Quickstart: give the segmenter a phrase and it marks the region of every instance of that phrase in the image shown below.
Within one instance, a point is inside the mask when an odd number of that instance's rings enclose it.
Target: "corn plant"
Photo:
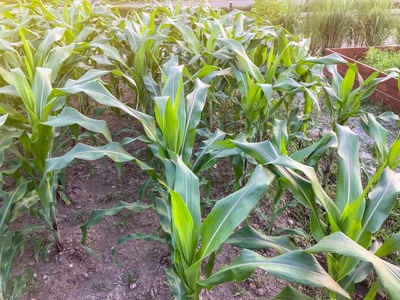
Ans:
[[[388,111],[376,117],[373,114],[364,112],[360,113],[360,118],[361,126],[366,134],[367,134],[372,138],[374,142],[373,151],[373,157],[375,161],[379,168],[384,168],[388,166],[390,169],[395,170],[398,165],[398,159],[397,161],[399,142],[399,138],[398,136],[389,148],[388,145],[388,138],[389,132],[377,121],[392,122],[399,122],[399,117],[392,112]]]
[[[287,129],[287,121],[283,120],[275,119],[273,126],[273,135],[271,141],[267,141],[250,143],[242,139],[217,141],[207,147],[211,149],[218,149],[222,150],[220,156],[237,155],[237,152],[232,152],[232,150],[240,150],[244,152],[246,158],[250,161],[255,160],[260,164],[266,164],[276,159],[281,155],[287,155],[295,161],[300,162],[304,161],[304,164],[310,167],[314,167],[329,149],[337,148],[337,137],[335,133],[331,131],[318,141],[310,146],[300,150],[289,153],[288,146],[290,141]],[[276,181],[274,188],[268,190],[269,199],[272,203],[272,208],[268,226],[268,233],[271,234],[275,217],[286,209],[289,205],[298,204],[292,201],[288,201],[283,207],[279,208],[284,193],[289,187],[285,181]],[[318,213],[315,201],[306,200],[304,201],[296,199],[301,203],[311,209],[312,219],[317,221]],[[293,172],[292,176],[297,177]]]
[[[356,14],[358,22],[354,30],[355,40],[360,42],[359,44],[367,46],[379,46],[383,45],[389,36],[395,22],[391,12],[394,7],[394,2],[387,0],[378,1],[374,0],[367,0],[361,2]]]
[[[110,133],[104,121],[90,119],[84,116],[74,109],[69,107],[65,108],[61,113],[57,113],[63,106],[64,98],[58,99],[52,96],[51,69],[41,68],[36,68],[32,86],[21,69],[14,69],[10,72],[12,85],[1,91],[5,98],[16,102],[18,106],[14,108],[4,102],[0,102],[0,112],[2,116],[2,129],[0,136],[3,141],[1,149],[1,163],[4,163],[5,154],[11,154],[10,158],[5,160],[6,168],[1,172],[7,176],[12,175],[15,181],[20,180],[25,181],[24,177],[28,178],[25,188],[29,197],[10,200],[3,203],[4,215],[1,226],[5,228],[14,217],[9,214],[13,212],[9,205],[18,201],[20,206],[19,213],[33,205],[39,198],[43,207],[43,212],[39,211],[40,216],[54,233],[54,240],[58,248],[62,247],[57,223],[56,194],[58,183],[58,174],[45,172],[45,161],[61,149],[56,142],[57,138],[64,139],[73,136],[69,130],[61,134],[60,130],[53,130],[52,126],[61,127],[77,124],[89,130],[102,134],[110,142],[112,141]],[[52,115],[58,114],[57,119]],[[79,138],[77,133],[76,138]]]
[[[349,68],[344,77],[342,79],[335,66],[328,67],[328,71],[332,74],[332,81],[329,85],[325,77],[322,84],[325,91],[325,97],[328,113],[332,123],[332,126],[335,130],[335,123],[344,126],[349,118],[356,116],[359,111],[360,105],[363,100],[371,96],[379,82],[384,80],[387,78],[376,78],[380,74],[377,72],[373,73],[369,78],[364,81],[359,74],[357,69],[356,64],[348,64]],[[355,83],[356,77],[359,82],[359,87],[355,88]]]
[[[0,246],[0,260],[1,264],[0,273],[0,299],[19,299],[22,295],[28,279],[32,280],[34,274],[31,269],[23,269],[18,276],[11,277],[13,268],[14,260],[18,255],[22,255],[25,252],[26,236],[38,229],[38,226],[32,225],[28,225],[18,231],[8,231],[4,234],[1,235]]]
[[[364,279],[374,267],[380,277],[380,281],[392,299],[395,299],[399,284],[395,274],[399,272],[398,268],[385,262],[377,257],[389,254],[397,249],[397,236],[393,236],[382,248],[376,256],[365,249],[369,247],[372,235],[376,232],[387,217],[400,189],[399,176],[386,166],[395,167],[398,163],[397,158],[399,154],[396,141],[392,147],[389,161],[387,150],[383,165],[363,191],[361,184],[360,169],[358,161],[358,137],[347,128],[337,124],[339,142],[338,146],[339,162],[338,178],[335,203],[330,199],[320,185],[313,168],[299,163],[305,158],[304,154],[312,152],[319,153],[315,145],[294,153],[290,157],[278,155],[276,146],[269,142],[257,143],[253,144],[239,141],[231,141],[232,145],[240,148],[247,154],[257,159],[259,163],[267,166],[279,177],[284,178],[284,183],[299,202],[311,209],[311,216],[310,229],[313,236],[318,243],[306,251],[336,253],[331,255],[327,255],[328,271],[334,280],[338,281],[345,290],[351,294],[356,283]],[[259,261],[246,252],[244,258],[240,258],[229,266],[223,267],[208,279],[200,283],[211,288],[215,284],[227,281],[227,272],[231,273],[233,268],[237,268],[236,280],[242,280],[248,277],[256,266],[260,266],[263,259],[258,256]],[[227,242],[239,247],[247,248],[241,245],[241,236],[239,232],[231,237]],[[327,224],[320,219],[316,207],[317,203],[321,205],[326,213]],[[330,236],[325,237],[328,223],[332,232],[337,232]],[[299,170],[308,177],[307,181],[292,170]],[[253,264],[246,275],[241,276],[251,261]],[[371,130],[376,130],[372,123],[371,116],[369,122]],[[338,243],[338,247],[328,246],[330,242]],[[311,162],[316,157],[311,156],[306,162]],[[260,249],[251,244],[248,249]],[[372,186],[372,190],[367,199],[365,198]],[[333,292],[330,297],[335,297]]]
[[[345,62],[336,55],[320,58],[309,57],[308,52],[314,45],[309,39],[301,41],[279,26],[252,27],[254,21],[238,10],[227,14],[204,3],[191,9],[167,1],[166,6],[131,14],[124,19],[111,12],[108,6],[96,6],[86,1],[43,4],[40,0],[17,6],[1,6],[3,18],[0,22],[0,142],[0,178],[12,177],[16,186],[12,190],[0,189],[0,250],[0,287],[3,297],[18,297],[26,280],[21,276],[10,280],[14,258],[22,249],[24,237],[35,230],[10,231],[8,226],[26,211],[43,219],[53,233],[56,245],[62,248],[57,223],[57,188],[62,170],[78,159],[93,160],[106,156],[115,161],[119,175],[122,162],[135,162],[150,175],[143,188],[152,180],[158,195],[152,204],[118,202],[110,209],[96,209],[82,228],[82,244],[90,254],[97,256],[86,244],[87,229],[97,224],[105,215],[113,215],[124,209],[139,212],[151,208],[159,214],[162,235],[131,234],[119,240],[118,246],[132,239],[163,242],[170,247],[172,267],[166,271],[175,299],[198,299],[201,290],[228,281],[246,279],[257,266],[289,282],[326,288],[331,299],[349,298],[356,284],[374,269],[379,276],[367,297],[373,297],[378,289],[384,288],[392,299],[399,293],[399,269],[380,258],[398,249],[399,235],[395,234],[381,246],[372,242],[372,237],[387,216],[400,189],[399,177],[395,170],[399,163],[399,137],[391,147],[387,146],[387,132],[376,120],[397,120],[393,114],[374,116],[360,111],[361,101],[370,96],[381,79],[374,74],[364,82],[353,64],[343,79],[334,65]],[[235,173],[235,192],[215,202],[206,216],[201,215],[200,189],[206,180],[200,176],[222,157],[229,157]],[[310,208],[310,232],[317,244],[298,251],[288,236],[271,236],[276,216],[293,204]],[[145,135],[113,142],[106,122],[87,118],[90,106],[99,104],[95,116],[110,108],[119,116],[123,112],[141,122]],[[374,139],[373,156],[378,167],[364,190],[361,183],[357,136],[345,126],[350,117],[361,116],[363,130]],[[333,130],[313,144],[308,137],[311,115],[317,104],[324,91]],[[325,193],[328,167],[321,187],[315,170],[329,148],[332,157],[337,148],[339,158],[338,179],[334,201]],[[235,231],[264,196],[272,205],[266,235],[247,225]],[[215,257],[223,252],[223,243],[245,249],[234,263],[214,271]],[[138,139],[147,143],[149,165],[129,154],[123,146]],[[326,23],[339,21],[341,12],[350,20],[350,11],[342,12],[343,8],[353,8],[354,1],[325,6],[332,13]],[[123,97],[120,83],[126,83],[135,94],[136,108],[117,99]],[[345,26],[336,33],[325,32],[333,44],[342,41],[350,29]],[[289,286],[280,293],[283,298],[308,299]],[[252,250],[275,249],[278,256],[266,259]],[[312,254],[326,253],[327,273]],[[77,95],[81,113],[72,107],[71,95]],[[331,83],[323,74],[325,66],[332,75]],[[92,137],[96,146],[85,145],[86,137]],[[151,167],[154,156],[161,167],[156,170]],[[204,138],[195,152],[195,139],[200,136]],[[282,199],[288,189],[292,195],[285,204]],[[322,17],[313,10],[307,17]],[[102,76],[109,76],[109,85],[102,82]],[[297,102],[296,94],[302,94],[305,100]],[[75,145],[71,150],[67,144],[72,139]],[[231,124],[240,126],[231,133]],[[79,127],[89,131],[80,135]],[[361,86],[355,88],[356,76]],[[204,278],[201,266],[206,263]],[[221,121],[223,108],[226,120]]]
[[[339,160],[335,202],[333,203],[323,190],[313,170],[282,156],[271,164],[272,168],[279,166],[300,170],[310,179],[305,186],[311,187],[309,198],[317,197],[326,212],[328,223],[332,232],[341,232],[352,240],[361,246],[357,248],[366,248],[370,246],[372,236],[379,228],[387,217],[400,190],[399,175],[384,164],[364,189],[362,188],[358,153],[358,136],[349,129],[337,124],[339,144],[338,148]],[[350,283],[356,278],[349,275],[361,260],[357,253],[349,254],[336,250],[340,255],[327,255],[329,274],[337,281]],[[394,284],[384,278],[380,279],[391,298],[395,298],[399,283]],[[304,190],[291,190],[296,199],[304,198]],[[315,224],[311,223],[311,231],[318,242],[321,238],[315,231]],[[380,276],[384,277],[389,275],[380,273],[378,266],[373,263],[371,258],[372,263]],[[397,158],[399,154],[395,145],[392,156]],[[287,175],[283,175],[286,179],[291,180]],[[345,286],[349,288],[353,285],[349,284]]]
[[[344,77],[342,79],[335,66],[329,66],[328,70],[332,75],[332,82],[329,84],[326,77],[320,77],[322,86],[325,92],[325,98],[328,114],[331,120],[333,129],[336,130],[336,124],[344,126],[350,118],[355,117],[358,115],[361,103],[365,99],[372,95],[379,83],[389,78],[390,77],[376,78],[379,74],[377,71],[364,81],[358,72],[356,65],[348,64],[349,68]],[[331,152],[328,159],[326,167],[324,172],[323,187],[325,187],[327,183],[331,164],[333,159],[333,152]],[[355,88],[356,80],[356,76],[359,83],[359,87]]]
[[[138,99],[137,101],[144,112],[151,113],[154,111],[152,97],[158,96],[154,92],[153,88],[154,82],[160,82],[160,76],[154,80],[153,74],[157,74],[159,64],[162,62],[164,51],[162,44],[168,37],[169,31],[169,27],[162,23],[157,26],[156,20],[159,10],[155,8],[150,15],[143,13],[140,16],[135,12],[135,19],[126,20],[125,31],[125,42],[127,46],[126,53],[126,60],[129,66],[132,66],[135,72],[134,78],[138,93],[137,95]]]

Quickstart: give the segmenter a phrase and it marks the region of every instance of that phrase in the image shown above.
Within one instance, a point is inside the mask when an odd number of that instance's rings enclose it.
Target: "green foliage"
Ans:
[[[336,48],[340,47],[345,43],[350,45],[369,46],[382,46],[391,33],[393,27],[396,23],[391,11],[394,7],[394,2],[390,0],[309,0],[305,2],[301,1],[286,0],[285,7],[281,17],[275,22],[276,24],[283,23],[283,26],[292,32],[306,38],[311,36],[311,49],[313,53],[322,53],[325,48]]]
[[[395,25],[394,18],[392,11],[395,2],[390,0],[366,0],[357,2],[358,7],[356,11],[357,19],[357,25],[354,29],[354,40],[362,45],[371,46],[378,46],[383,45],[391,33],[394,25]]]
[[[285,0],[284,2],[285,6],[284,10],[281,15],[279,19],[275,23],[280,24],[290,32],[296,35],[302,35],[304,30],[303,25],[302,14],[306,11],[306,7],[304,3],[294,0]]]
[[[393,49],[382,50],[377,48],[371,47],[367,52],[362,62],[367,65],[372,67],[380,71],[384,71],[391,68],[400,68],[400,53],[399,53]]]
[[[351,40],[352,32],[357,22],[354,17],[355,9],[358,9],[356,0],[345,1],[345,0],[312,0],[307,3],[305,22],[304,25],[304,30],[305,36],[311,35],[312,39],[311,48],[322,51],[326,48],[338,48],[346,41]]]
[[[255,17],[261,18],[265,20],[267,20],[271,22],[274,22],[279,19],[282,15],[285,9],[285,4],[283,0],[254,0],[254,4],[252,10],[251,10]]]

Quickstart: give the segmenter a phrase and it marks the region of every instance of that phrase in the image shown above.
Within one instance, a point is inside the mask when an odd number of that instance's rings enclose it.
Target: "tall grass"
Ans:
[[[394,40],[396,44],[400,44],[400,16],[397,15],[393,17],[393,26],[394,30],[393,34]]]
[[[340,47],[344,44],[359,46],[379,46],[384,44],[392,32],[392,28],[396,25],[395,18],[390,12],[395,6],[391,0],[309,0],[306,2],[301,2],[294,0],[285,0],[285,9],[280,18],[275,21],[275,24],[282,24],[285,28],[299,36],[305,38],[311,35],[311,52],[316,53],[320,53],[326,48],[331,48]]]
[[[315,51],[320,51],[326,48],[333,48],[340,47],[342,44],[350,39],[354,30],[356,22],[354,15],[355,0],[312,0],[307,3],[305,20],[304,21],[304,33],[307,35],[311,35],[311,48]]]
[[[299,2],[296,0],[285,0],[285,10],[279,19],[279,23],[284,27],[290,32],[292,32],[297,35],[303,35],[303,22],[302,18],[305,11],[306,6],[304,2]]]
[[[254,0],[254,3],[252,11],[255,17],[265,19],[273,23],[276,23],[282,16],[285,10],[285,5],[284,0]]]
[[[365,0],[361,1],[357,1],[357,9],[355,9],[357,22],[358,25],[354,35],[354,41],[359,42],[359,44],[369,46],[378,46],[383,45],[391,33],[394,23],[394,18],[390,11],[394,8],[394,2],[390,0]]]

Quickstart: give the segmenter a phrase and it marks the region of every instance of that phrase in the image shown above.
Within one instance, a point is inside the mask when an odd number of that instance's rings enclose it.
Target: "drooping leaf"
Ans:
[[[198,253],[198,259],[205,257],[212,253],[216,248],[228,238],[232,232],[234,228],[240,224],[251,210],[257,203],[267,188],[274,180],[275,176],[264,168],[260,166],[257,166],[248,182],[243,188],[223,199],[218,201],[211,212],[206,218],[203,223],[201,235],[202,239],[201,247]]]
[[[295,250],[294,244],[290,241],[288,237],[284,236],[268,236],[258,232],[249,226],[245,226],[230,236],[225,242],[225,243],[241,248],[256,250],[272,248],[276,250],[280,254],[286,253]]]
[[[61,91],[61,95],[66,94],[75,94],[80,92],[84,92],[93,99],[101,104],[111,107],[119,108],[140,121],[143,125],[145,131],[149,138],[154,141],[157,141],[156,130],[154,119],[148,115],[133,109],[124,104],[116,99],[101,83],[97,81],[93,81],[93,77],[98,79],[98,74],[93,74],[92,77],[87,77],[84,82],[78,80],[78,81],[69,84],[68,87],[58,90]],[[104,75],[108,72],[106,72],[102,75]]]
[[[377,255],[379,257],[385,256],[392,253],[397,250],[400,249],[400,232],[393,235],[387,240],[385,242],[375,253],[375,255]]]
[[[88,230],[88,228],[92,227],[98,224],[105,216],[109,216],[114,215],[120,212],[123,208],[137,212],[140,212],[147,209],[151,207],[151,206],[140,203],[139,202],[129,203],[122,201],[118,201],[112,208],[108,209],[99,209],[92,211],[91,215],[89,219],[85,224],[81,226],[82,236],[81,244],[88,252],[90,254],[99,259],[95,252],[90,248],[86,245],[86,241]]]
[[[132,161],[138,164],[140,168],[147,171],[152,177],[156,178],[155,174],[154,169],[129,154],[119,143],[114,142],[100,147],[95,147],[79,143],[73,148],[68,152],[62,156],[58,157],[51,158],[46,160],[46,167],[45,172],[49,172],[59,170],[64,168],[75,159],[79,158],[85,160],[95,160],[106,156],[110,157],[113,161],[118,162],[123,162]]]
[[[305,295],[298,290],[288,285],[277,295],[269,300],[310,300],[315,299]]]
[[[102,120],[97,120],[89,118],[79,112],[75,109],[71,107],[65,107],[62,112],[55,117],[50,117],[48,121],[41,124],[56,127],[69,126],[75,124],[77,124],[86,129],[90,131],[103,134],[106,139],[110,142],[112,142],[112,137],[107,125],[106,121]]]
[[[381,259],[352,240],[340,232],[336,232],[323,239],[314,246],[308,249],[309,252],[319,252],[336,253],[364,261],[371,262],[390,298],[391,299],[396,299],[400,292],[400,268]]]
[[[271,258],[265,258],[258,254],[249,250],[243,250],[239,258],[235,260],[232,264],[222,267],[207,279],[197,282],[201,285],[209,289],[216,285],[230,281],[241,281],[249,277],[253,272],[258,267],[286,281],[312,286],[325,287],[348,298],[350,298],[347,292],[342,289],[326,272],[312,255],[306,253],[301,251],[294,251]]]

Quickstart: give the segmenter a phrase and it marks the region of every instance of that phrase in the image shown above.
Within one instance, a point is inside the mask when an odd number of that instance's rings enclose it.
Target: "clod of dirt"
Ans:
[[[118,286],[115,288],[107,295],[106,300],[124,300],[126,299],[125,288],[124,290],[123,286]]]

